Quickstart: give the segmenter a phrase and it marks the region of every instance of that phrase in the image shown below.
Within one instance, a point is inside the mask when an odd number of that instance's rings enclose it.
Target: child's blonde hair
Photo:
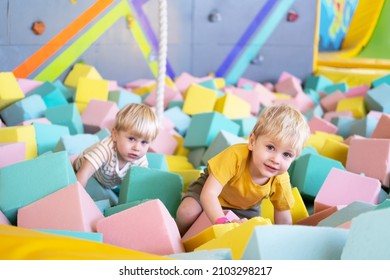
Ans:
[[[135,136],[147,139],[147,140],[152,141],[157,137],[159,124],[157,117],[154,111],[148,105],[135,103],[131,103],[122,108],[116,115],[116,119],[114,124],[114,128],[118,131],[130,131],[135,134]]]
[[[310,129],[305,118],[298,109],[286,104],[281,105],[277,105],[266,107],[261,113],[252,131],[255,137],[256,138],[263,135],[271,137],[278,141],[289,143],[297,151],[297,155],[299,155],[310,135]]]

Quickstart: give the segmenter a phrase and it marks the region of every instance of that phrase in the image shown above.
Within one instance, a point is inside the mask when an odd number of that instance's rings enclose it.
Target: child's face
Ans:
[[[253,180],[258,184],[263,184],[267,182],[269,178],[279,175],[286,172],[297,155],[295,149],[289,145],[275,140],[270,137],[266,136],[261,136],[256,138],[252,133],[250,136],[248,147],[252,152],[252,160],[250,168],[250,172]]]
[[[116,143],[118,158],[121,164],[124,164],[128,162],[133,162],[139,159],[144,156],[147,152],[149,148],[150,144],[146,139],[140,138],[136,136],[130,131],[125,131],[113,129],[112,134],[113,139]]]

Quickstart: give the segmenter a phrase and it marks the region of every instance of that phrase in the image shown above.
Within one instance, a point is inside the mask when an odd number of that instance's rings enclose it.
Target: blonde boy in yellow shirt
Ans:
[[[260,215],[259,205],[264,198],[269,198],[274,207],[274,220],[276,224],[292,224],[290,210],[294,204],[289,175],[287,171],[291,164],[300,154],[306,141],[310,136],[310,130],[304,116],[294,107],[287,105],[266,107],[259,117],[250,135],[248,144],[243,143],[232,145],[208,161],[207,167],[198,179],[189,186],[177,211],[176,220],[180,232],[183,236],[203,210],[213,224],[231,222],[224,215],[223,209],[231,210],[241,219],[232,221],[241,223],[249,219]]]

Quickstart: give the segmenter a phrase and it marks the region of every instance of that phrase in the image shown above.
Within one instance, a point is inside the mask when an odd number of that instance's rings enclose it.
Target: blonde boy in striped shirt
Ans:
[[[137,166],[148,167],[148,163],[146,154],[152,141],[157,137],[159,124],[155,113],[150,107],[144,104],[131,103],[124,107],[117,113],[115,123],[110,135],[99,142],[88,148],[73,161],[73,165],[78,181],[85,187],[90,177],[93,176],[103,187],[112,189],[119,185],[125,176],[131,166]]]

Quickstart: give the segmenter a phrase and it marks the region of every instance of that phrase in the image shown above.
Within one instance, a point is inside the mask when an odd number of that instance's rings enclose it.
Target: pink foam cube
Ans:
[[[174,82],[179,92],[183,94],[192,83],[198,83],[199,81],[200,80],[196,77],[186,72],[182,72],[179,76],[176,77]]]
[[[237,87],[240,88],[241,88],[247,85],[251,85],[253,88],[258,84],[257,82],[250,79],[245,78],[241,77],[240,77],[237,82]]]
[[[325,112],[334,111],[336,110],[338,102],[341,100],[346,98],[346,96],[339,90],[337,90],[332,93],[320,99],[320,103]]]
[[[150,153],[151,152],[170,155],[173,155],[175,151],[178,146],[178,142],[174,136],[174,135],[171,129],[161,128],[160,127],[158,134],[156,138],[151,144],[149,148]]]
[[[253,90],[254,91],[258,93],[260,97],[259,100],[261,105],[264,106],[270,106],[276,99],[276,97],[272,91],[267,87],[261,84],[256,84]]]
[[[23,93],[26,94],[32,90],[42,85],[44,83],[42,82],[30,79],[18,78],[17,81]]]
[[[183,235],[182,240],[184,241],[189,239],[198,234],[204,230],[212,225],[211,221],[209,219],[205,213],[206,212],[202,212],[198,218],[196,220],[191,226],[187,232]],[[227,218],[231,221],[239,218],[235,213],[230,210],[224,210],[224,213]]]
[[[162,202],[158,199],[153,199],[109,216],[99,221],[97,225],[97,231],[103,234],[103,242],[106,243],[134,250],[161,255],[166,255],[176,253],[181,253],[185,252],[176,223]]]
[[[380,180],[384,186],[389,187],[390,185],[390,139],[380,139],[376,138],[360,139],[357,138],[350,141],[349,149],[347,157],[346,168],[349,171],[359,174],[363,173],[367,176]]]
[[[19,209],[17,216],[17,222],[18,226],[26,228],[52,229],[57,230],[66,230],[88,232],[95,232],[97,222],[105,217],[103,215],[95,203],[83,187],[77,182]]]
[[[278,83],[283,81],[287,79],[291,79],[295,80],[296,83],[301,84],[302,84],[302,80],[290,73],[285,71],[283,71],[279,77],[277,83],[278,81]]]
[[[320,189],[314,201],[314,212],[316,213],[333,206],[346,205],[356,201],[360,201],[375,204],[379,203],[381,187],[381,182],[377,179],[361,175],[344,170],[332,168]]]
[[[0,168],[13,164],[26,160],[26,143],[24,142],[6,142],[4,143],[0,143]]]
[[[320,131],[332,134],[336,134],[338,130],[337,126],[326,120],[317,116],[313,116],[309,121],[308,124],[312,133],[315,133],[316,131]]]
[[[339,111],[341,112],[329,111],[331,112],[327,112],[323,115],[323,119],[329,122],[335,117],[348,117],[353,118],[353,113],[350,111]]]
[[[109,101],[91,99],[88,103],[86,107],[81,116],[82,122],[84,126],[85,133],[93,134],[105,128],[111,131],[113,127],[115,120],[116,115],[119,110],[118,106],[115,102]]]
[[[374,130],[371,135],[371,138],[385,138],[390,139],[390,115],[388,114],[382,114]]]
[[[168,86],[164,86],[164,92],[163,105],[164,109],[168,108],[169,103],[172,101],[182,101],[183,99],[182,95],[179,91]],[[157,88],[156,88],[151,91],[151,93],[145,98],[144,103],[152,107],[156,107],[157,103],[157,93],[156,95]]]
[[[344,93],[346,97],[353,97],[362,96],[366,96],[367,93],[370,88],[370,86],[368,85],[363,84],[363,85],[356,86],[352,88],[351,88],[346,92]]]
[[[293,77],[287,77],[275,84],[275,88],[276,92],[287,94],[293,97],[295,97],[298,93],[303,91],[302,86],[299,80]]]

